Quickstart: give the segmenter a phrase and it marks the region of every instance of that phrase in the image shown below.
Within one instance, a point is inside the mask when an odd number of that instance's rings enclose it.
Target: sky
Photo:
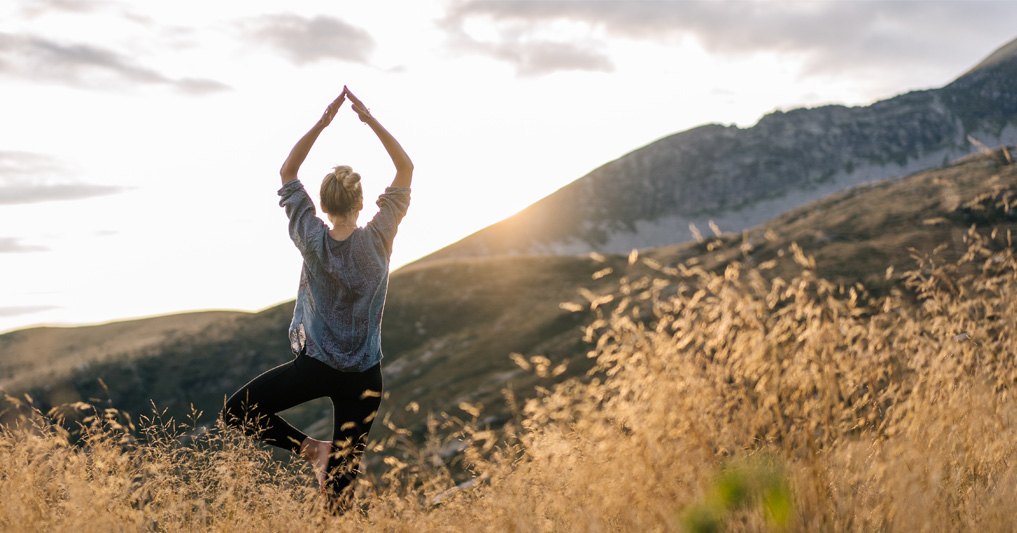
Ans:
[[[301,258],[286,234],[286,216],[278,206],[279,168],[292,146],[347,84],[406,149],[415,165],[411,207],[399,230],[392,262],[395,269],[512,214],[605,163],[667,135],[706,123],[752,125],[768,112],[829,104],[863,105],[907,91],[943,86],[1017,35],[1017,2],[997,1],[491,1],[455,0],[358,1],[288,0],[133,2],[122,0],[4,0],[0,14],[0,332],[41,324],[75,325],[204,309],[260,310],[295,297]],[[319,139],[299,173],[315,201],[322,176],[335,164],[349,164],[364,177],[365,205],[361,225],[377,210],[372,201],[393,180],[394,167],[377,139],[346,105]]]

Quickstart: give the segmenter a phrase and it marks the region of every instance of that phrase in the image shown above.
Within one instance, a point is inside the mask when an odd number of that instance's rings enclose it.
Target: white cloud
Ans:
[[[0,237],[0,253],[19,253],[43,251],[47,251],[48,248],[36,245],[23,244],[19,238],[4,237]]]
[[[338,19],[323,15],[307,18],[293,14],[263,15],[245,23],[247,33],[256,40],[273,46],[297,64],[301,64],[331,59],[366,64],[375,46],[373,38],[364,30]]]
[[[614,70],[614,65],[603,49],[603,43],[589,36],[580,34],[556,32],[550,26],[558,17],[544,18],[538,13],[530,13],[527,7],[522,8],[523,14],[508,5],[509,10],[479,10],[472,4],[462,4],[449,12],[438,24],[447,34],[446,48],[456,54],[472,54],[488,56],[514,66],[518,75],[522,77],[540,76],[562,71],[591,71],[610,72]],[[480,32],[475,30],[478,25],[483,26]]]
[[[0,317],[10,317],[41,312],[56,309],[59,307],[46,305],[40,306],[0,306]]]
[[[544,75],[556,72],[573,70],[610,72],[615,68],[607,56],[592,49],[575,44],[542,40],[537,41],[499,42],[494,43],[475,41],[460,44],[460,50],[468,50],[493,57],[514,65],[519,76],[523,77]]]
[[[121,187],[74,182],[61,177],[67,171],[64,165],[55,159],[44,155],[14,151],[0,151],[0,205],[9,205],[35,203],[59,200],[75,200],[118,193],[126,190]],[[9,238],[5,244],[9,247],[16,246]]]
[[[29,2],[23,2],[20,7],[24,16],[29,17],[35,17],[56,11],[60,12],[81,13],[88,13],[96,11],[109,5],[109,2],[101,0],[33,0]]]
[[[564,20],[586,24],[591,41],[601,34],[604,39],[620,38],[668,45],[692,38],[711,53],[732,55],[772,52],[796,54],[804,58],[805,73],[835,72],[850,68],[899,69],[900,64],[935,66],[943,64],[943,60],[972,61],[971,51],[984,51],[1000,45],[997,35],[1013,35],[1013,21],[1017,19],[1017,3],[1001,1],[951,1],[929,2],[901,1],[818,1],[810,2],[776,1],[687,1],[669,0],[647,1],[584,0],[554,1],[452,1],[440,26],[453,37],[453,47],[462,44],[463,28],[473,21],[484,20],[500,28],[500,36],[485,52],[504,61],[512,59],[502,51],[520,44],[511,28],[536,28]],[[561,61],[559,68],[583,68]]]
[[[199,94],[230,89],[225,84],[209,79],[173,79],[131,59],[121,52],[107,48],[84,43],[66,43],[35,35],[25,34],[0,34],[0,75],[40,82],[52,82],[74,86],[104,87],[109,85],[138,84],[162,84],[172,86],[185,93]]]

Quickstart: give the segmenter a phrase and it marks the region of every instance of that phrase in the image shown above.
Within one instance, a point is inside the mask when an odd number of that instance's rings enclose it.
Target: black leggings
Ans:
[[[340,496],[353,482],[357,474],[360,458],[366,446],[367,436],[380,405],[383,382],[380,363],[363,372],[342,372],[302,353],[293,360],[265,372],[234,393],[225,404],[222,415],[227,424],[243,428],[244,432],[272,445],[299,453],[301,444],[307,436],[280,417],[277,413],[299,404],[322,397],[329,397],[333,403],[334,423],[332,440],[334,450],[329,459],[326,489],[334,496]]]

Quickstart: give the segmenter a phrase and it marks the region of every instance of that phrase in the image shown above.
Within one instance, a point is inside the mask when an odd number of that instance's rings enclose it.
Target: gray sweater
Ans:
[[[398,225],[407,211],[410,199],[410,189],[406,187],[388,187],[378,199],[379,213],[364,227],[357,228],[347,239],[339,241],[329,236],[327,226],[315,214],[315,205],[298,179],[286,184],[278,191],[280,202],[289,219],[289,235],[304,257],[294,313],[289,332],[291,347],[295,353],[303,352],[341,371],[361,372],[379,363],[382,357],[380,332],[388,281],[389,262]]]

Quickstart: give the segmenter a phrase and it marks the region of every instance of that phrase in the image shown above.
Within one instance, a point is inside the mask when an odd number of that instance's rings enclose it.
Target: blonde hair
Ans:
[[[346,165],[340,165],[333,168],[332,172],[326,175],[321,184],[320,192],[321,208],[330,217],[344,217],[362,208],[363,193],[359,174],[353,171],[351,167]]]

